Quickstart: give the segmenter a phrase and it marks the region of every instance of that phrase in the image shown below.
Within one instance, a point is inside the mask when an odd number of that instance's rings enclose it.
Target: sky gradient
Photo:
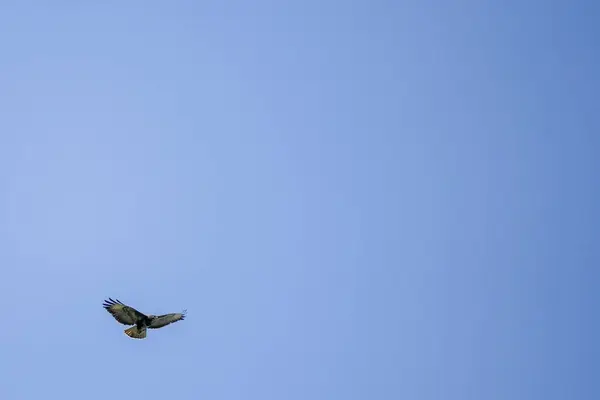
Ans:
[[[600,125],[598,121],[600,3],[593,1],[357,1],[306,1],[293,3],[258,1],[3,2],[0,7],[0,301],[4,308],[0,336],[0,398],[4,400],[77,399],[95,400],[138,395],[145,399],[268,400],[442,400],[600,399],[598,327],[600,203],[599,180]],[[149,333],[145,341],[132,340],[101,306],[107,296],[152,314],[189,310],[186,320]]]

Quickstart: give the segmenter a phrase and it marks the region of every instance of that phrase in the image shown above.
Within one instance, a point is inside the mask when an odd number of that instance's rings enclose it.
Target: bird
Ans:
[[[134,325],[124,330],[124,333],[131,338],[136,339],[145,339],[147,335],[147,329],[157,329],[186,318],[187,310],[184,310],[180,313],[173,313],[161,315],[145,315],[134,308],[127,305],[118,300],[114,300],[109,297],[108,300],[104,300],[103,307],[120,323],[124,325]]]

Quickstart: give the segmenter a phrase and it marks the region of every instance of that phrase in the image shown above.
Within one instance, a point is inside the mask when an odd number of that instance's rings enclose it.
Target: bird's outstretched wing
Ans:
[[[109,300],[105,300],[103,306],[116,320],[122,324],[127,325],[134,325],[139,320],[145,317],[145,315],[135,309],[124,304],[118,300],[114,300],[109,297]]]
[[[148,328],[155,329],[160,328],[175,322],[185,319],[186,315],[186,309],[180,313],[172,313],[158,316],[152,320]]]

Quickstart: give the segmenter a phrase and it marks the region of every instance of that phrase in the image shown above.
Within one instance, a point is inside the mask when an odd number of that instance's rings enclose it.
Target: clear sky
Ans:
[[[65,1],[4,1],[0,6],[0,241],[0,399],[5,400],[142,398],[146,399],[267,400],[435,400],[599,399],[600,395],[598,338],[600,202],[599,183],[600,124],[598,120],[600,5],[597,1],[293,1]],[[101,306],[106,297],[116,298],[150,314],[189,310],[187,319],[133,341]]]

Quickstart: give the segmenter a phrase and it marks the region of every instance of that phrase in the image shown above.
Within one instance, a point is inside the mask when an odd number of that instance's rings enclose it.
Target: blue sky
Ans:
[[[141,395],[146,399],[461,399],[596,399],[600,397],[598,328],[599,230],[598,153],[600,149],[597,2],[518,1],[488,2],[404,1],[313,1],[291,2],[245,1],[12,2],[0,6],[0,300],[4,307],[0,337],[0,398],[5,399],[98,399]],[[150,333],[146,341],[131,340],[101,306],[109,295],[150,314],[188,310],[187,320]]]

